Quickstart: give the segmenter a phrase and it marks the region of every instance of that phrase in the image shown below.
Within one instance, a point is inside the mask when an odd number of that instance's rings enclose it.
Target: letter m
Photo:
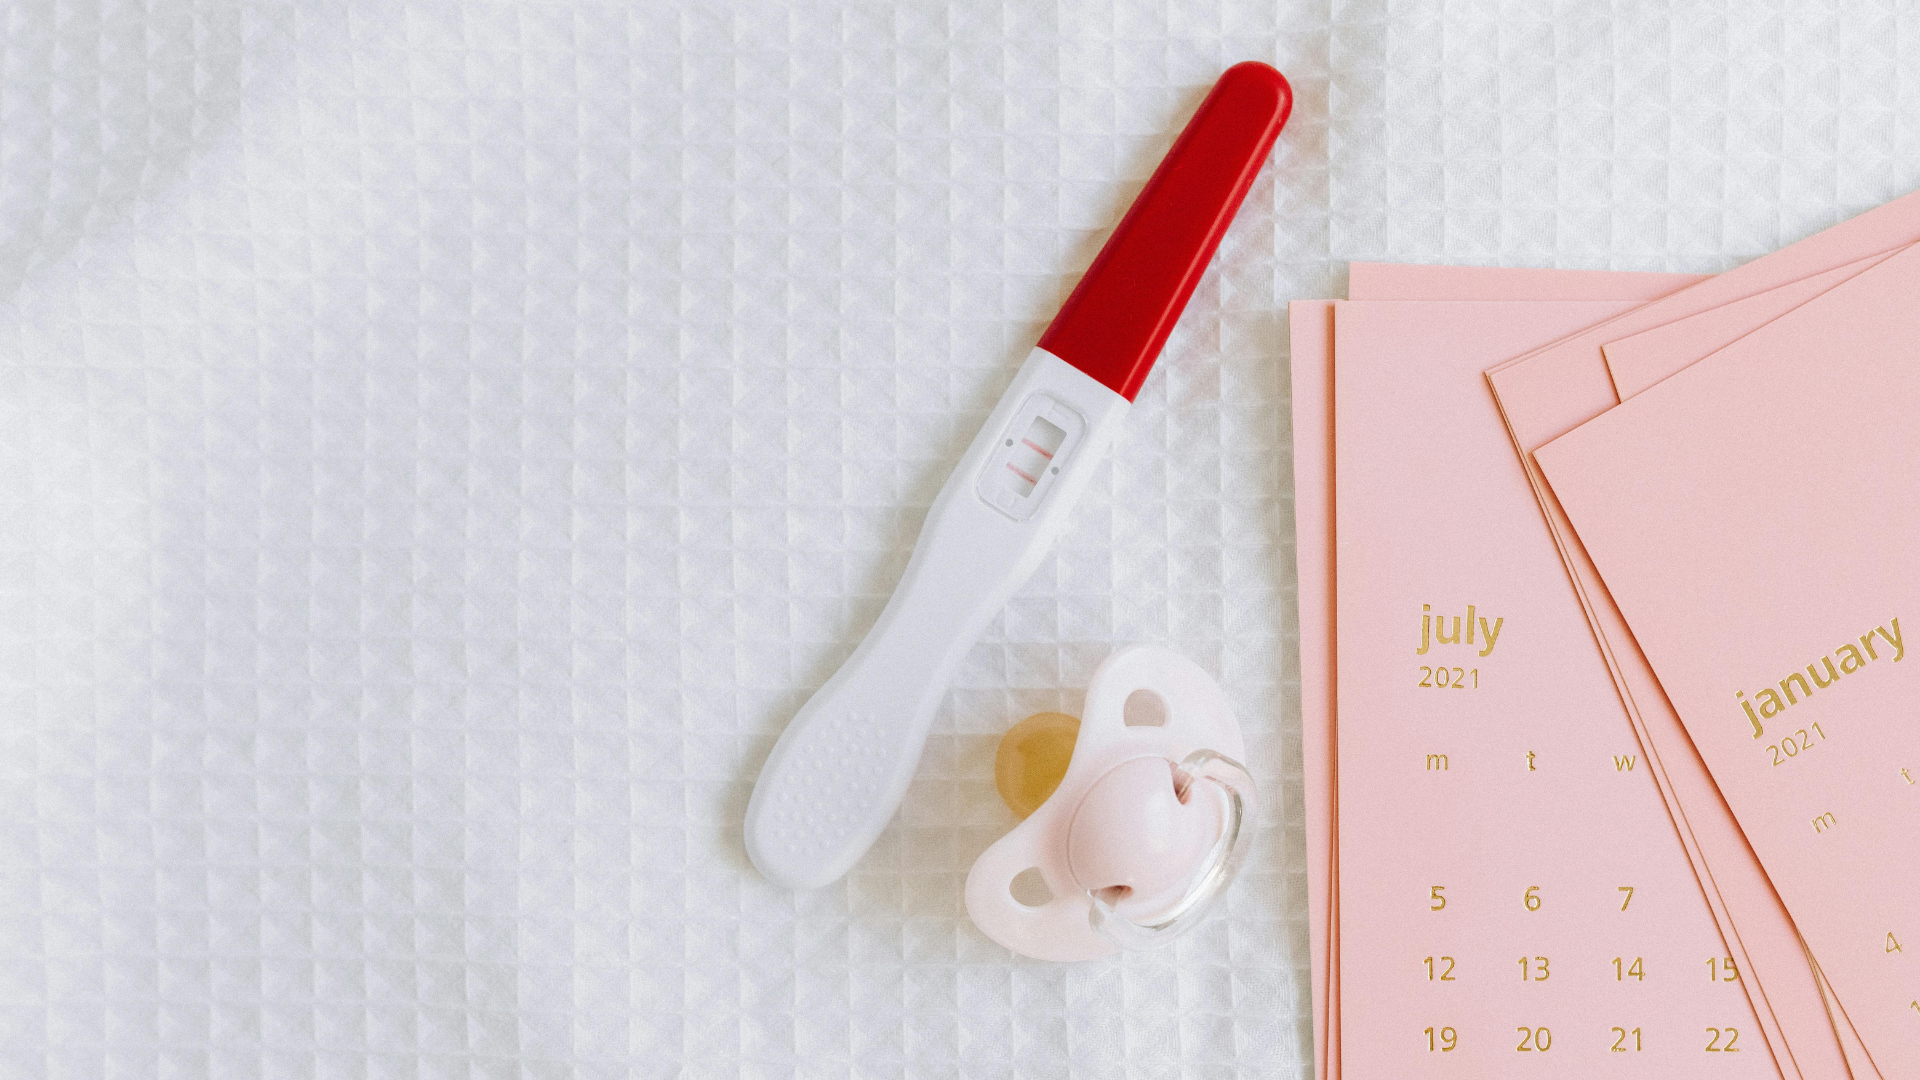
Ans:
[[[1836,822],[1835,815],[1829,811],[1813,818],[1811,822],[1815,833],[1821,833],[1832,828]]]
[[[1428,771],[1447,771],[1449,767],[1449,760],[1446,754],[1428,754],[1425,758],[1425,766]]]

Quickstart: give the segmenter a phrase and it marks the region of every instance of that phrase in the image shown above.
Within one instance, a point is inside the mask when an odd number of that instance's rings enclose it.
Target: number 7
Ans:
[[[1630,886],[1619,886],[1616,891],[1621,891],[1626,894],[1621,906],[1621,911],[1626,911],[1633,897],[1634,891],[1634,887]]]

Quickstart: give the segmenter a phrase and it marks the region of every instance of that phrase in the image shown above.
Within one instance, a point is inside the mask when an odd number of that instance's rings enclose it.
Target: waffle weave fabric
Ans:
[[[0,16],[0,1077],[1311,1076],[1284,305],[1337,292],[1347,258],[1714,271],[1920,184],[1920,15],[1901,3],[1236,2],[789,4],[35,0]],[[786,720],[852,650],[902,570],[925,507],[1031,344],[1219,70],[1243,58],[1280,66],[1298,95],[1292,121],[1067,533],[966,661],[894,825],[844,882],[801,896],[768,885],[745,862],[740,827],[753,777]],[[1170,950],[1065,967],[1011,957],[966,921],[960,887],[974,856],[1012,824],[991,783],[997,735],[1029,712],[1077,709],[1086,677],[1117,643],[1163,642],[1212,671],[1237,704],[1265,800],[1252,857],[1224,912]]]

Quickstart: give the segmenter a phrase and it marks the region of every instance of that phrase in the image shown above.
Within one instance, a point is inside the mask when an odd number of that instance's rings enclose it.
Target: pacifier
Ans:
[[[1088,687],[1077,735],[1069,735],[1071,717],[1043,713],[1015,727],[996,762],[1001,788],[1015,812],[1043,783],[1048,761],[1070,737],[1072,751],[1057,787],[1016,827],[981,854],[969,873],[965,892],[968,914],[985,935],[1016,952],[1042,960],[1073,961],[1164,945],[1197,925],[1230,884],[1245,854],[1255,803],[1254,783],[1237,759],[1245,755],[1241,733],[1226,696],[1201,668],[1163,647],[1135,646],[1119,650],[1096,670]],[[1044,889],[1032,887],[1036,872]]]

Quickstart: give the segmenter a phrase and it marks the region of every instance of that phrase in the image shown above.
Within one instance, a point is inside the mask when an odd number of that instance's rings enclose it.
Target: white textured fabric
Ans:
[[[25,0],[0,16],[0,1076],[1306,1076],[1310,1062],[1293,608],[1283,301],[1337,289],[1346,258],[1715,270],[1920,183],[1915,125],[1920,17],[1885,4],[1201,3],[1048,4],[282,3]],[[753,776],[785,721],[857,643],[903,566],[924,507],[1031,343],[1216,72],[1247,57],[1276,62],[1296,87],[1295,116],[1069,532],[968,659],[895,825],[844,883],[800,897],[766,885],[744,861],[740,826]],[[1162,641],[1212,670],[1239,706],[1266,804],[1253,858],[1225,913],[1169,951],[1070,967],[1013,959],[966,922],[960,884],[974,856],[1010,824],[990,780],[997,734],[1027,712],[1066,708],[1115,642]]]

